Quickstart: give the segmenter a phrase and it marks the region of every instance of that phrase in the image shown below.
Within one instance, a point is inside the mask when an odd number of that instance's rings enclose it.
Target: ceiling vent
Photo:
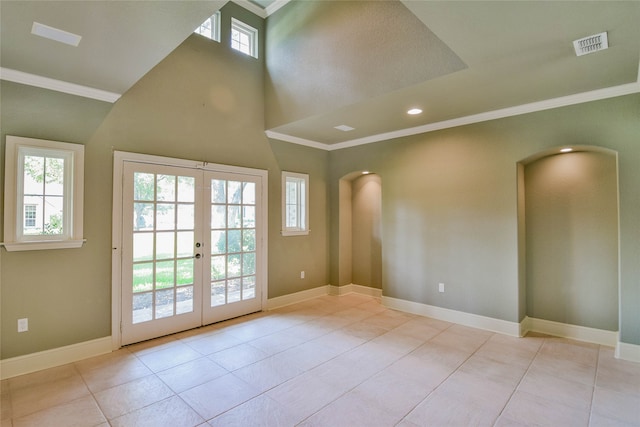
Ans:
[[[608,44],[607,31],[602,33],[582,38],[573,42],[574,48],[577,56],[581,56],[603,50],[608,48]]]

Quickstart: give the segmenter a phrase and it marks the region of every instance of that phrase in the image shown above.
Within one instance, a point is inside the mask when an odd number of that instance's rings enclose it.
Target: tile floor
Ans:
[[[372,297],[352,294],[343,296],[326,296],[265,313],[260,313],[123,348],[114,353],[2,381],[2,427],[11,426],[168,426],[172,427],[203,426],[403,426],[640,426],[640,364],[614,359],[612,348],[543,336],[515,338],[387,309]]]

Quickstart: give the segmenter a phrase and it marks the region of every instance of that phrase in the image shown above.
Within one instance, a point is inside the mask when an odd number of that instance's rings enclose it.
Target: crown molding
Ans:
[[[520,115],[578,104],[627,95],[636,93],[640,93],[640,82],[632,83],[565,96],[481,113],[399,130],[364,137],[333,144],[328,144],[271,131],[266,131],[268,137],[288,142],[299,144],[331,151],[404,137],[477,123]]]
[[[122,95],[120,94],[58,80],[45,77],[7,68],[0,68],[0,79],[7,81],[51,90],[92,99],[111,103],[115,103]]]

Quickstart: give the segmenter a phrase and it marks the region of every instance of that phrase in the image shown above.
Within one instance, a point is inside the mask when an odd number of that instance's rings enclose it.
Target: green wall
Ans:
[[[577,151],[569,153],[544,157],[526,165],[524,176],[525,183],[526,265],[526,285],[527,315],[534,318],[613,331],[618,331],[618,212],[617,163],[615,154],[590,151]]]
[[[519,283],[525,279],[520,268],[518,205],[518,162],[544,150],[569,144],[592,145],[617,151],[619,156],[620,250],[620,321],[621,341],[640,345],[640,228],[637,223],[640,216],[640,144],[640,94],[615,98],[475,124],[330,152],[331,218],[338,218],[338,179],[352,171],[369,170],[380,175],[382,182],[382,285],[383,295],[520,323],[526,314],[526,288]],[[331,221],[331,282],[337,282],[339,268],[337,224]],[[438,282],[445,283],[445,294],[437,291]]]
[[[193,34],[176,50],[146,75],[113,105],[45,90],[2,82],[2,165],[4,165],[4,143],[6,134],[81,143],[85,145],[85,180],[84,233],[87,242],[81,249],[13,252],[0,249],[1,283],[2,359],[13,357],[111,335],[111,238],[113,151],[119,150],[269,170],[269,298],[328,284],[328,267],[327,152],[269,140],[265,137],[263,84],[264,66],[264,49],[257,60],[233,51],[223,43],[214,42]],[[310,236],[286,237],[280,236],[280,175],[282,170],[309,173],[312,209],[310,215]],[[223,10],[222,39],[228,40],[231,14],[262,31],[263,21],[230,2]],[[30,331],[17,334],[17,318],[28,317]],[[305,279],[300,279],[300,270],[305,270]]]

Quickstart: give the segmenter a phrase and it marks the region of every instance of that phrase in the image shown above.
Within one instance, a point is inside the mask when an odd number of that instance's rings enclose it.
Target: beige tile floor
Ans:
[[[2,381],[2,427],[11,426],[168,426],[172,427],[193,426],[403,426],[640,426],[640,364],[614,359],[612,348],[544,336],[515,338],[387,309],[372,297],[352,294],[343,296],[325,296],[277,310],[252,315],[123,348],[114,353]]]

